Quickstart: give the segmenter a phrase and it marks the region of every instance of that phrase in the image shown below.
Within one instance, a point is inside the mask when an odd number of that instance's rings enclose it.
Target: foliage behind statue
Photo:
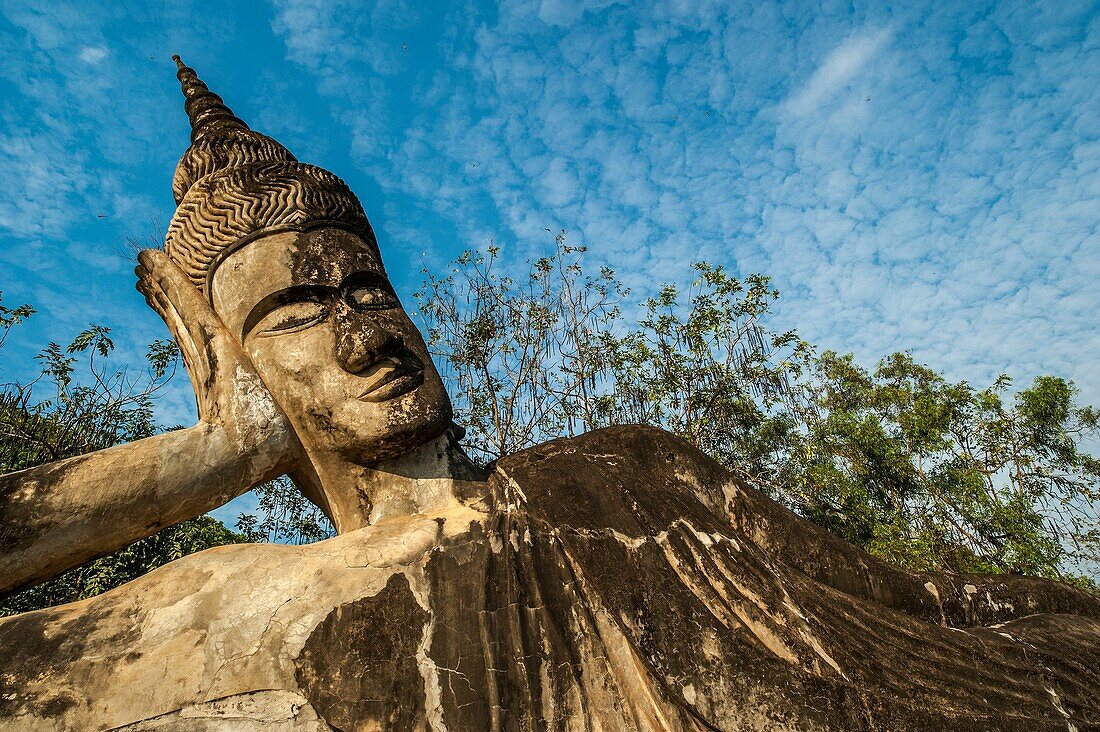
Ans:
[[[614,424],[658,425],[691,442],[740,476],[809,519],[878,556],[912,569],[1018,573],[1065,580],[1090,588],[1100,564],[1100,523],[1097,516],[1100,464],[1084,447],[1098,434],[1098,411],[1078,403],[1076,386],[1060,377],[1042,376],[1014,395],[1007,374],[985,388],[951,380],[902,351],[886,357],[871,371],[829,349],[819,353],[792,331],[776,332],[766,322],[778,295],[765,276],[734,277],[722,265],[694,264],[695,280],[685,289],[669,283],[639,302],[610,268],[585,269],[585,247],[570,245],[561,231],[551,254],[531,260],[526,271],[496,246],[458,258],[443,277],[425,269],[425,282],[417,294],[429,341],[453,395],[459,420],[468,430],[463,444],[487,461],[565,434],[572,435]]]

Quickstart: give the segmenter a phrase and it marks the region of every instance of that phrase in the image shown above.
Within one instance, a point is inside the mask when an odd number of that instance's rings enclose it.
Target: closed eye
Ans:
[[[388,309],[400,306],[399,302],[388,281],[384,275],[365,271],[353,274],[344,283],[341,288],[343,297],[348,304],[359,310]]]
[[[252,329],[252,334],[256,336],[278,335],[296,332],[303,330],[322,321],[327,315],[327,308],[324,303],[316,301],[298,301],[284,304],[275,308],[261,318]]]
[[[379,309],[396,307],[399,303],[396,299],[388,290],[372,287],[359,287],[349,291],[346,297],[349,304],[359,309]]]
[[[254,306],[246,318],[242,330],[242,338],[246,337],[254,332],[258,335],[268,335],[281,334],[298,331],[322,321],[327,314],[328,309],[326,304],[334,292],[332,288],[320,286],[298,286],[270,294]]]

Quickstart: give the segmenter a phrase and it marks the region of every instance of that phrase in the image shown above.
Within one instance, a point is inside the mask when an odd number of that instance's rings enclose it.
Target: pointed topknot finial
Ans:
[[[247,130],[248,126],[231,112],[218,95],[210,91],[206,84],[199,79],[195,70],[185,65],[179,55],[172,56],[178,67],[177,75],[185,98],[185,109],[191,124],[191,142],[195,141],[217,129],[233,128]]]

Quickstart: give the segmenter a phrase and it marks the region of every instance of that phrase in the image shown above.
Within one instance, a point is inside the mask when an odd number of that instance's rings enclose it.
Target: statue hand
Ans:
[[[144,250],[139,255],[137,290],[146,296],[146,301],[163,319],[179,346],[197,398],[200,422],[220,426],[245,449],[271,449],[283,451],[298,448],[297,439],[289,422],[263,383],[249,358],[196,287],[165,253],[157,250]]]

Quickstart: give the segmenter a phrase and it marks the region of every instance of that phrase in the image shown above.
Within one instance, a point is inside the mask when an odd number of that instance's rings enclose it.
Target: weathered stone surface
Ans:
[[[654,429],[618,428],[545,445],[501,461],[490,478],[495,500],[487,512],[456,508],[434,515],[390,519],[313,546],[230,546],[187,557],[96,599],[0,621],[3,729],[83,729],[180,724],[200,716],[207,727],[286,714],[306,730],[321,720],[337,729],[836,729],[1062,729],[1100,726],[1100,626],[1093,597],[1060,586],[1050,601],[1056,613],[1033,614],[991,627],[952,627],[924,618],[920,602],[910,612],[835,589],[776,557],[699,497],[727,493],[765,502],[684,443]],[[862,557],[873,579],[878,562]],[[957,579],[934,576],[943,587]]]
[[[229,730],[236,732],[328,732],[333,728],[317,717],[301,695],[285,691],[265,690],[232,696],[192,705],[165,715],[117,728],[120,732],[210,732]]]
[[[1020,577],[910,573],[875,560],[745,486],[689,444],[649,427],[620,427],[553,442],[499,460],[487,474],[469,462],[448,432],[451,406],[420,335],[389,286],[369,224],[350,191],[332,174],[299,163],[279,144],[250,130],[181,63],[193,144],[176,171],[177,209],[167,253],[144,252],[139,287],[179,341],[200,405],[197,426],[0,479],[0,592],[33,582],[222,503],[284,470],[335,521],[338,537],[309,546],[236,545],[193,554],[93,599],[0,620],[0,730],[657,730],[1100,730],[1100,599],[1056,583]]]
[[[1078,728],[1100,723],[1100,606],[1095,597],[1058,584],[1017,577],[990,578],[912,575],[883,564],[821,532],[730,477],[694,449],[657,430],[622,427],[545,445],[500,462],[493,481],[514,481],[525,494],[526,533],[554,535],[578,583],[590,592],[663,686],[664,694],[721,729],[749,728],[746,717],[768,718],[768,724],[840,729],[998,728],[1063,727],[1071,708]],[[992,627],[949,627],[912,589],[927,582],[944,589],[979,582],[994,604],[1001,588],[1010,597],[1027,597],[1013,617],[1030,616]],[[739,529],[737,515],[749,509],[769,518],[782,532]],[[724,494],[736,502],[733,525],[704,504]],[[830,568],[816,560],[828,551],[836,560]],[[974,626],[978,612],[954,625]],[[998,620],[1013,616],[1010,608],[1001,606]],[[801,538],[806,552],[791,537]]]

